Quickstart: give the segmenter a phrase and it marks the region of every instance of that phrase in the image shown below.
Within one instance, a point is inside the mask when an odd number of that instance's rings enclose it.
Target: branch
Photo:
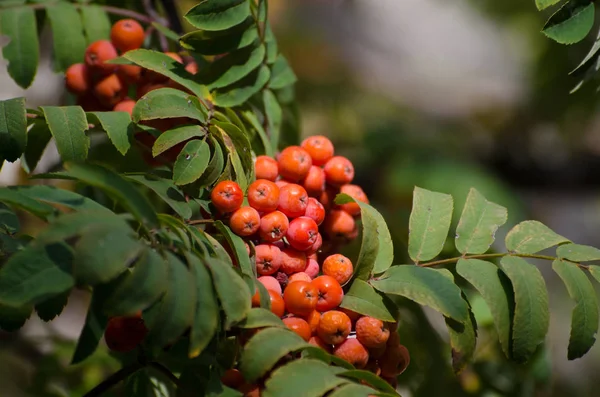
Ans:
[[[145,15],[131,10],[119,8],[113,6],[99,5],[99,7],[108,13],[116,15],[120,15],[126,17],[138,20],[147,24],[151,24],[153,21],[153,19]],[[43,9],[58,4],[58,2],[54,3],[46,3],[30,4],[7,7],[0,7],[0,9],[6,9],[19,8],[26,7],[34,10]],[[75,7],[79,9],[86,6],[83,4],[71,4]]]
[[[152,362],[148,365],[153,368],[160,372],[168,378],[173,384],[179,388],[180,384],[179,380],[167,367],[162,364],[158,362]]]
[[[100,396],[114,386],[136,372],[144,367],[144,364],[137,361],[128,366],[121,369],[110,376],[90,391],[82,397],[95,397]]]
[[[434,261],[426,263],[418,264],[418,266],[425,267],[431,267],[441,265],[452,264],[457,262],[461,259],[484,259],[501,258],[507,256],[512,256],[524,258],[537,259],[552,261],[559,259],[572,263],[583,269],[588,269],[588,266],[580,263],[561,258],[551,256],[534,254],[528,254],[510,253],[505,253],[482,254],[474,255],[467,255],[459,257],[452,258]]]

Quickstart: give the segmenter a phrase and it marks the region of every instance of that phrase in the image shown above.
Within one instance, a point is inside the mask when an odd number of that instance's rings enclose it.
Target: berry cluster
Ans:
[[[354,177],[354,167],[350,160],[342,156],[335,156],[333,143],[325,136],[311,136],[303,141],[301,145],[286,147],[275,159],[268,156],[257,156],[255,163],[256,181],[250,184],[245,194],[236,182],[222,180],[211,192],[212,206],[228,221],[231,231],[255,244],[254,254],[258,279],[269,293],[272,312],[281,318],[286,325],[305,340],[351,363],[358,368],[369,369],[393,383],[397,374],[405,368],[405,355],[397,350],[407,349],[400,344],[394,323],[386,323],[374,318],[360,315],[340,307],[344,294],[342,287],[353,275],[353,265],[350,259],[338,253],[327,252],[323,244],[351,240],[357,236],[356,218],[360,217],[360,206],[356,203],[335,205],[333,200],[338,193],[345,193],[357,200],[368,203],[368,198],[359,186],[351,184]],[[260,307],[260,297],[258,289],[252,299],[253,306]]]

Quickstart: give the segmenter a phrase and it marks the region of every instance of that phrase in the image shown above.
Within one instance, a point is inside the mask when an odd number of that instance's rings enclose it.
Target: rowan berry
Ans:
[[[339,306],[343,298],[344,294],[343,290],[339,283],[332,277],[326,275],[322,275],[312,280],[312,284],[319,290],[319,297],[317,305],[317,310],[321,312],[334,309]]]
[[[282,295],[271,289],[268,290],[270,301],[270,311],[279,317],[282,317],[285,313],[285,304]]]
[[[311,136],[303,140],[301,147],[306,150],[309,154],[312,160],[313,165],[320,166],[325,164],[334,154],[334,145],[327,137],[320,135],[315,136]]]
[[[345,157],[341,156],[334,156],[325,164],[324,169],[327,183],[336,186],[340,186],[345,184],[349,184],[354,178],[354,169],[353,165],[350,160]]]
[[[320,321],[317,330],[317,335],[326,343],[332,345],[337,345],[342,343],[347,338],[351,331],[351,319],[344,313],[337,310],[331,310],[322,313]]]
[[[323,241],[321,233],[318,233],[315,241],[311,247],[307,250],[306,251],[307,255],[312,255],[317,253],[321,248],[323,244]]]
[[[275,181],[276,184],[280,189],[285,186],[290,184],[291,183],[282,179],[280,179]]]
[[[256,157],[255,164],[255,174],[257,179],[264,179],[269,180],[275,182],[279,174],[277,161],[271,157],[265,155],[261,155]]]
[[[110,350],[118,352],[127,352],[132,350],[138,346],[144,339],[148,331],[145,326],[144,321],[141,317],[141,313],[137,313],[136,315],[130,316],[120,316],[110,318],[105,329],[104,337],[107,345]]]
[[[279,201],[279,187],[274,182],[264,179],[258,179],[249,186],[247,190],[247,197],[250,206],[261,212],[271,212],[277,209]]]
[[[311,330],[311,331],[314,335],[317,331],[321,316],[321,313],[316,310],[315,310],[306,316],[304,318],[310,326]]]
[[[309,339],[308,343],[315,346],[319,347],[329,353],[333,352],[332,351],[332,346],[326,343],[319,337],[315,335]]]
[[[310,326],[304,319],[297,317],[287,317],[282,320],[287,327],[294,332],[304,339],[305,341],[309,341],[311,337],[312,332]]]
[[[123,83],[130,85],[136,84],[140,82],[142,73],[142,67],[135,65],[118,65],[116,72],[117,76],[120,78]]]
[[[137,86],[136,93],[136,95],[138,99],[144,96],[150,92],[158,89],[168,87],[164,84],[160,83],[154,83],[150,83],[142,84]]]
[[[308,199],[307,205],[304,216],[308,217],[314,220],[319,227],[322,224],[325,218],[325,209],[323,205],[316,199],[310,196]]]
[[[298,251],[292,248],[285,248],[281,250],[282,263],[281,264],[280,270],[284,272],[285,274],[290,275],[294,273],[303,272],[306,268],[307,264],[307,260],[305,252]]]
[[[341,210],[332,210],[326,217],[323,226],[325,231],[328,236],[332,238],[341,237],[347,237],[351,235],[355,230],[355,221],[353,217],[345,211]]]
[[[121,101],[122,102],[117,103],[113,109],[113,111],[127,112],[130,115],[132,115],[133,110],[136,104],[136,101],[127,98]]]
[[[253,208],[248,206],[241,207],[232,213],[229,223],[231,230],[236,234],[244,237],[249,236],[257,232],[259,228],[260,224],[260,216],[258,212]]]
[[[261,276],[256,279],[268,290],[272,290],[276,292],[281,295],[282,294],[282,290],[281,285],[277,279],[275,277],[271,276]]]
[[[310,282],[313,280],[312,279],[307,273],[303,272],[299,272],[291,275],[288,279],[288,284],[297,281],[306,281]]]
[[[278,164],[279,174],[290,181],[297,182],[301,181],[307,176],[312,165],[312,161],[308,152],[299,146],[289,146],[280,153],[278,160]]]
[[[291,221],[286,236],[288,243],[294,248],[301,251],[305,251],[312,247],[315,242],[316,242],[318,233],[318,227],[314,220],[305,216],[301,216]]]
[[[360,186],[349,184],[345,184],[340,189],[340,193],[346,194],[355,199],[364,203],[369,204],[369,201],[366,195]],[[361,211],[359,204],[355,202],[340,205],[339,208],[345,211],[351,215],[356,216],[360,215]]]
[[[238,184],[233,181],[222,181],[215,186],[211,192],[211,201],[214,206],[219,212],[224,213],[232,212],[240,208],[243,202],[244,196],[243,192]]]
[[[227,369],[221,377],[221,382],[225,385],[231,388],[236,389],[243,385],[245,381],[244,377],[238,369]]]
[[[102,104],[104,106],[109,107],[113,107],[124,98],[126,93],[125,88],[119,79],[116,74],[110,74],[102,80],[94,87],[93,92],[94,94]]]
[[[72,93],[76,95],[82,95],[90,91],[90,79],[88,69],[86,65],[82,63],[72,64],[66,71],[65,74],[65,80],[66,88]]]
[[[299,316],[308,315],[313,311],[314,311],[318,300],[318,291],[316,287],[312,285],[312,283],[305,281],[297,281],[287,285],[283,294],[286,310],[291,313]]]
[[[390,331],[387,326],[383,321],[372,317],[364,316],[357,320],[355,327],[357,339],[367,348],[377,348],[383,346],[385,346],[390,336]]]
[[[296,184],[288,184],[280,188],[279,200],[278,205],[278,210],[282,212],[290,218],[296,218],[305,214],[308,203],[308,196],[305,189],[301,186]]]
[[[107,61],[117,58],[118,54],[117,51],[111,42],[106,40],[100,40],[92,43],[88,46],[85,52],[85,57],[84,57],[86,65],[94,70],[107,74],[111,73],[116,69],[117,65],[105,63]]]
[[[352,263],[350,259],[340,254],[334,254],[329,256],[323,261],[322,268],[323,274],[333,277],[339,283],[343,285],[345,283],[349,280],[353,273],[353,267]]]
[[[405,370],[408,366],[410,362],[410,355],[408,349],[402,345],[398,344],[393,346],[388,345],[385,352],[379,361],[381,368],[381,376],[384,377],[394,378]]]
[[[270,213],[263,216],[260,221],[259,231],[259,235],[262,240],[266,242],[276,242],[284,237],[287,232],[289,225],[289,221],[286,215],[279,211],[275,211]]]
[[[307,266],[304,272],[310,276],[311,278],[315,278],[318,274],[320,269],[317,260],[310,258],[308,260]]]
[[[302,185],[310,196],[317,197],[325,190],[325,183],[326,179],[324,170],[321,168],[313,165],[310,168],[308,173],[304,179]]]
[[[185,70],[189,73],[193,75],[197,74],[199,69],[198,70],[198,66],[196,62],[192,61],[193,62],[189,62],[185,67]]]
[[[369,358],[369,353],[365,347],[355,338],[349,338],[344,341],[340,344],[334,347],[333,352],[334,355],[352,364],[358,369],[362,369],[367,365]]]
[[[123,19],[116,22],[111,28],[110,37],[111,41],[116,48],[118,50],[123,53],[132,50],[140,48],[144,42],[145,34],[143,27],[135,20],[131,19]]]

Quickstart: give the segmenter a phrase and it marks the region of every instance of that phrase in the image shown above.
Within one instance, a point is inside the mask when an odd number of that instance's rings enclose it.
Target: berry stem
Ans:
[[[423,267],[430,267],[451,264],[458,262],[461,259],[486,259],[501,258],[507,256],[513,256],[522,258],[539,259],[545,260],[552,261],[559,259],[575,264],[579,267],[583,269],[588,269],[588,266],[580,263],[562,258],[551,256],[534,254],[514,253],[507,252],[505,253],[477,254],[478,255],[468,255],[440,260],[430,262],[426,263],[420,263],[416,265]]]
[[[122,368],[107,378],[82,397],[95,397],[103,395],[107,391],[114,386],[120,382],[124,380],[139,370],[144,368],[144,364],[137,361],[127,366]]]

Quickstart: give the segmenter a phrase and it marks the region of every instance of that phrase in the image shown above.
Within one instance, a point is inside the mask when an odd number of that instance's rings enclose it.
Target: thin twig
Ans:
[[[145,15],[131,10],[119,8],[112,6],[100,5],[98,6],[106,12],[111,14],[123,16],[138,20],[145,23],[150,24],[153,22],[153,19]],[[58,4],[58,2],[54,3],[45,3],[29,4],[6,7],[0,7],[2,9],[6,9],[19,8],[26,7],[34,10],[43,9],[50,7],[54,5]],[[82,8],[87,6],[83,4],[71,4],[77,8]]]
[[[163,25],[168,27],[168,21],[161,17],[155,8],[152,0],[143,0],[143,5],[145,10],[152,20],[157,22]],[[167,52],[169,49],[168,41],[165,35],[161,31],[157,30],[156,32],[158,36],[160,47],[163,52]]]
[[[160,372],[168,378],[173,384],[179,388],[180,384],[179,378],[178,378],[166,367],[162,364],[158,362],[152,362],[151,361],[150,366]]]
[[[114,386],[136,372],[145,366],[141,363],[137,361],[130,365],[121,369],[110,376],[87,393],[82,397],[95,397],[100,396]]]
[[[559,259],[575,264],[580,267],[586,269],[589,267],[580,263],[568,260],[567,259],[544,255],[533,254],[513,253],[508,252],[506,253],[481,254],[475,255],[469,255],[458,257],[440,260],[435,261],[426,263],[419,263],[418,266],[423,267],[431,267],[436,266],[456,263],[461,259],[486,259],[499,258],[507,256],[512,256],[524,258],[537,259],[552,261]]]
[[[186,223],[189,225],[207,224],[212,223],[215,221],[211,219],[201,219],[197,220],[192,220]]]

